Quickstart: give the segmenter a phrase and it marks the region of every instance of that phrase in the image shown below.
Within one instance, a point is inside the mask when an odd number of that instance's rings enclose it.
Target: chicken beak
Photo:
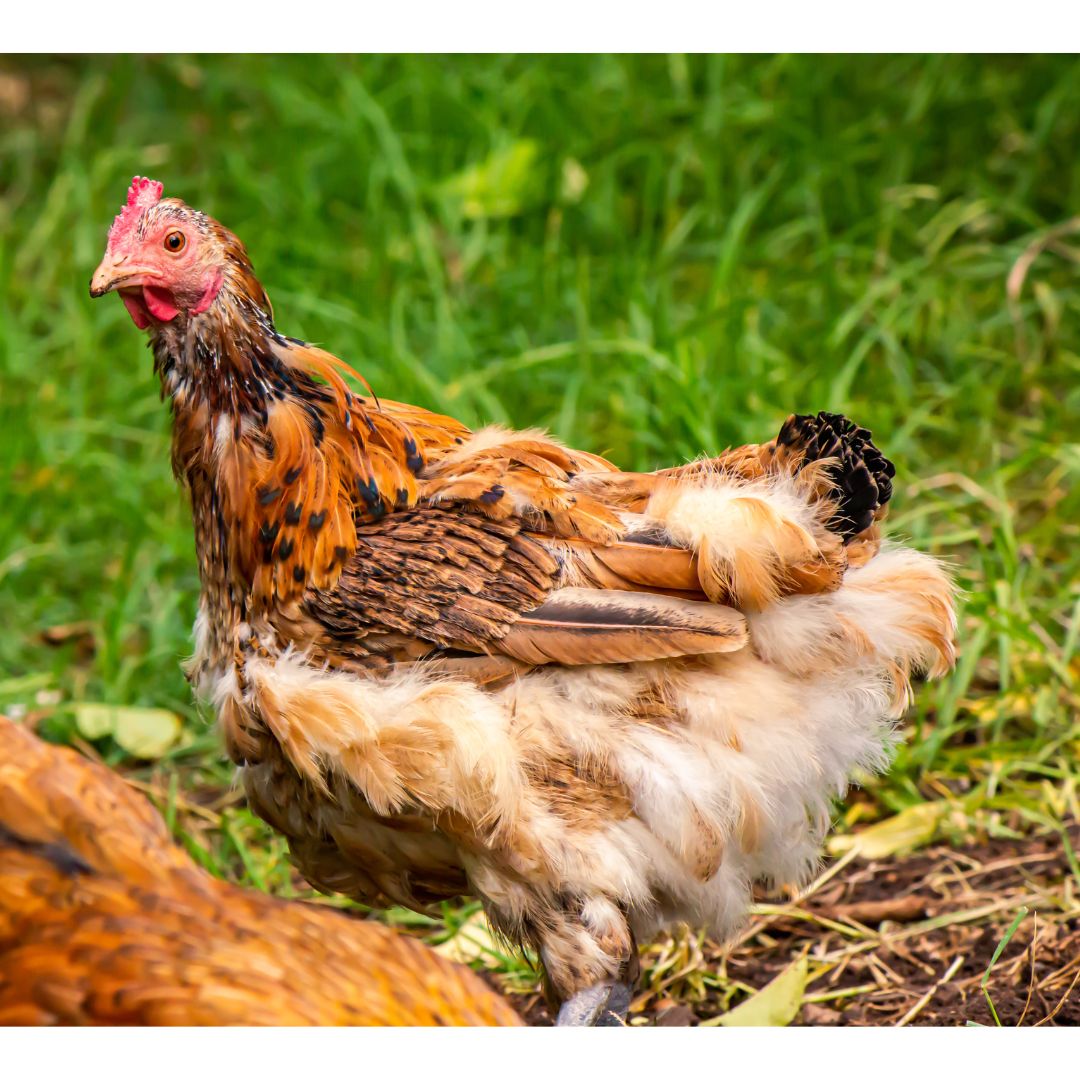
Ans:
[[[153,268],[127,264],[127,255],[116,257],[107,253],[95,271],[91,280],[89,289],[91,298],[97,298],[121,286],[133,287],[149,283],[163,275]]]

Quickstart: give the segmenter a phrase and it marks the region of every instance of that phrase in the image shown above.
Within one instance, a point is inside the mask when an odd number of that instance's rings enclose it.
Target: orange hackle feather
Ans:
[[[239,424],[216,434],[217,461],[231,516],[248,526],[240,531],[237,564],[250,579],[255,600],[267,604],[291,601],[309,588],[330,589],[356,548],[356,524],[416,505],[419,475],[431,450],[449,443],[467,429],[455,421],[416,409],[413,415],[422,422],[423,437],[415,433],[406,419],[383,410],[377,398],[366,399],[351,391],[341,372],[364,381],[351,367],[323,350],[285,340],[270,345],[276,359],[292,371],[322,380],[330,395],[271,401],[265,408],[265,431],[250,434]]]

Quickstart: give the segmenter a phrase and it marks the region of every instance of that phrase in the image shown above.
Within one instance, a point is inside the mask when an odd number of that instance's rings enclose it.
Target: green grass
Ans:
[[[772,434],[788,412],[835,408],[870,426],[900,470],[891,531],[951,561],[965,590],[961,664],[953,677],[922,692],[895,769],[850,805],[841,824],[854,825],[930,800],[960,798],[958,813],[940,815],[939,832],[1008,834],[1035,825],[1051,827],[1077,813],[1080,610],[1080,231],[1051,232],[1080,208],[1080,62],[1070,57],[448,58],[85,58],[0,58],[0,707],[31,713],[54,739],[73,738],[74,703],[144,704],[175,710],[186,719],[185,744],[137,774],[154,787],[185,843],[215,872],[280,892],[292,889],[283,847],[238,806],[212,730],[196,714],[177,662],[189,650],[197,584],[189,514],[169,473],[167,420],[146,352],[118,301],[91,303],[85,287],[132,173],[146,172],[244,237],[285,332],[323,343],[361,369],[378,392],[479,421],[539,426],[630,467],[655,467]],[[43,629],[87,621],[90,632],[58,648],[41,643]],[[1005,283],[1018,257],[1044,243],[1011,301]],[[135,765],[107,739],[97,749],[113,764]]]

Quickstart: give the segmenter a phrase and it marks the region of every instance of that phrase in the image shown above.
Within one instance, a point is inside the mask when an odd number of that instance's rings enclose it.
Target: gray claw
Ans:
[[[605,982],[578,992],[565,1001],[560,1007],[555,1026],[594,1026],[599,1027],[622,1026],[631,1001],[632,987],[620,982]]]

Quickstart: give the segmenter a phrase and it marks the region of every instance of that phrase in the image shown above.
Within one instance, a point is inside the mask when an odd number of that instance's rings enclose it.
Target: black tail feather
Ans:
[[[804,454],[803,463],[828,458],[835,458],[836,464],[830,472],[837,485],[832,497],[838,502],[838,512],[834,521],[840,526],[838,530],[846,542],[870,526],[878,509],[888,503],[892,496],[895,467],[871,441],[871,433],[840,414],[820,412],[816,415],[792,415],[784,424],[777,438],[777,446],[801,450]]]

